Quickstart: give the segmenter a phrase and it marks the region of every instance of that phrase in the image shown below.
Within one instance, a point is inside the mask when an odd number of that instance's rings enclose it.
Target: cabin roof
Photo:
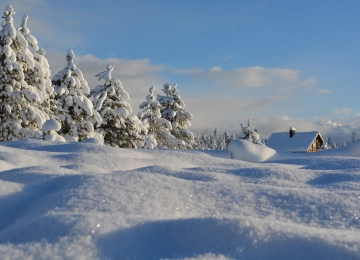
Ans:
[[[266,143],[267,146],[275,150],[279,151],[302,152],[307,152],[310,147],[314,141],[317,137],[318,136],[320,136],[321,140],[324,141],[319,132],[315,131],[311,131],[313,132],[295,132],[293,136],[290,139],[289,132],[285,132],[275,133],[271,134],[271,135]]]

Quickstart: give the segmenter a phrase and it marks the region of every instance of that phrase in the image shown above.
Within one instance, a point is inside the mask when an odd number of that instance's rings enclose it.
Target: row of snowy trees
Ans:
[[[350,145],[350,141],[346,142],[348,143],[344,142],[340,147],[336,141],[333,141],[331,137],[329,137],[326,142],[323,143],[322,148],[323,149],[338,149],[338,148],[347,146],[349,143]],[[359,141],[360,139],[356,137],[356,133],[357,132],[353,131],[350,138],[351,142]]]
[[[239,137],[232,134],[230,135],[228,131],[223,132],[225,133],[220,133],[217,128],[212,132],[214,133],[209,134],[208,130],[205,131],[199,135],[195,133],[194,142],[194,147],[195,149],[204,150],[226,150],[230,142]]]
[[[194,148],[202,150],[226,150],[228,146],[231,141],[237,139],[241,139],[246,140],[255,144],[263,145],[259,132],[259,131],[256,127],[253,131],[250,118],[248,120],[247,125],[241,124],[240,123],[241,131],[238,135],[228,133],[227,129],[224,133],[220,133],[216,128],[213,133],[209,134],[207,129],[203,133],[199,135],[195,134],[194,143]]]
[[[112,78],[113,65],[108,65],[107,70],[96,75],[101,80],[105,82],[91,90],[81,71],[77,67],[74,62],[75,55],[70,49],[66,56],[67,66],[56,74],[51,80],[50,68],[43,49],[39,47],[36,38],[31,35],[27,23],[28,17],[24,16],[20,27],[16,30],[13,24],[14,9],[9,4],[4,11],[2,27],[0,34],[0,96],[1,100],[0,111],[0,141],[13,140],[24,138],[43,138],[47,140],[70,141],[82,141],[90,138],[101,139],[106,143],[113,146],[135,148],[152,148],[157,147],[180,148],[192,148],[194,136],[187,128],[193,116],[184,109],[185,105],[178,92],[176,85],[165,84],[162,90],[165,95],[154,96],[154,87],[149,88],[150,93],[139,107],[143,110],[137,115],[133,115],[131,106],[128,102],[130,98],[119,79]]]

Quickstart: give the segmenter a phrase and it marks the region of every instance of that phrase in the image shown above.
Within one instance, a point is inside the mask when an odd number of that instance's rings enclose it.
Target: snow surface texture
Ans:
[[[360,156],[360,141],[331,153],[327,151],[301,157],[297,154],[275,154],[269,158],[273,162],[255,163],[230,159],[230,151],[217,151],[122,149],[90,143],[59,143],[27,139],[16,142],[2,142],[0,148],[0,259],[323,259],[360,259],[360,207],[360,158],[348,156]],[[239,145],[243,145],[242,154],[250,149],[241,141]],[[250,144],[257,147],[265,146]]]

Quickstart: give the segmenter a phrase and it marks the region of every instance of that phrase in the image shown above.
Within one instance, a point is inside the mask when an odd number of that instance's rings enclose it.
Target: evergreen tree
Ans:
[[[332,149],[338,149],[338,145],[337,142],[333,142],[332,147]]]
[[[226,150],[229,144],[232,140],[231,141],[231,137],[228,131],[226,130],[224,133],[224,137],[226,148]]]
[[[330,149],[331,149],[331,146],[326,142],[325,142],[321,145],[321,149],[325,150]]]
[[[220,134],[218,144],[218,149],[221,150],[226,150],[227,148],[227,146],[225,136],[224,134]]]
[[[200,137],[200,145],[199,149],[203,150],[207,150],[210,149],[210,139],[208,135],[207,131],[206,131],[202,133]]]
[[[41,128],[47,117],[45,113],[39,108],[42,102],[41,94],[37,88],[28,84],[29,78],[25,76],[36,67],[32,53],[28,48],[28,43],[22,33],[14,28],[12,16],[16,13],[11,5],[7,5],[3,17],[6,21],[2,23],[2,29],[0,32],[0,97],[1,102],[0,109],[0,141],[11,140],[17,140],[21,138],[31,137],[40,138],[42,135]]]
[[[331,138],[332,137],[328,137],[327,145],[328,144],[331,148],[333,146],[333,142]]]
[[[162,117],[166,119],[171,122],[172,126],[172,130],[171,132],[173,136],[184,141],[186,148],[191,148],[194,138],[194,134],[187,129],[191,125],[190,121],[193,117],[191,113],[188,112],[184,109],[185,105],[180,96],[177,89],[177,83],[173,86],[167,83],[165,83],[162,90],[165,94],[165,96],[158,95],[157,98],[162,107],[161,111]]]
[[[256,127],[253,131],[251,128],[251,122],[249,118],[247,124],[247,125],[240,124],[241,130],[239,137],[239,139],[244,139],[256,144],[262,144],[259,132],[259,131]]]
[[[56,111],[56,107],[54,107],[54,103],[51,99],[54,90],[51,84],[51,73],[49,65],[47,60],[45,56],[46,52],[43,48],[39,48],[37,39],[32,35],[31,36],[30,31],[27,25],[28,15],[23,15],[22,23],[18,30],[24,37],[30,46],[33,48],[34,52],[30,53],[30,51],[28,52],[28,56],[33,57],[34,66],[28,68],[25,74],[25,81],[30,85],[36,87],[40,94],[41,103],[38,107],[45,114],[47,121],[52,116],[52,112]]]
[[[105,83],[102,85],[97,85],[90,95],[90,99],[92,99],[95,110],[99,112],[102,118],[102,125],[96,125],[96,130],[104,135],[104,142],[113,146],[124,148],[143,148],[145,141],[145,136],[147,132],[146,127],[142,124],[137,116],[132,115],[132,108],[128,102],[130,98],[128,94],[124,89],[120,80],[112,78],[111,73],[113,69],[113,65],[107,65],[107,71],[102,72],[95,75],[99,80],[104,79]],[[149,144],[146,148],[154,147],[154,141],[149,137],[149,142],[151,141],[152,145]]]
[[[146,96],[146,100],[138,107],[143,110],[137,114],[143,123],[143,124],[148,126],[149,135],[153,135],[156,140],[157,144],[160,148],[179,148],[185,145],[184,141],[181,140],[174,137],[171,133],[172,128],[172,124],[166,119],[161,117],[161,106],[159,102],[155,100],[154,93],[155,88],[152,86],[149,90],[150,94]]]
[[[83,76],[82,72],[77,68],[73,61],[75,56],[72,50],[68,50],[66,57],[68,63],[66,67],[55,75],[52,81],[54,88],[55,98],[57,107],[56,110],[56,117],[62,124],[58,134],[62,135],[67,141],[80,141],[94,137],[94,128],[93,123],[96,122],[99,124],[103,121],[98,112],[93,109],[93,104],[84,94],[89,94],[90,90],[86,81]]]
[[[357,132],[353,131],[351,137],[351,141],[354,142],[356,141],[356,133]]]
[[[213,150],[218,150],[219,148],[219,137],[220,135],[218,129],[216,128],[213,133],[210,137],[210,149]]]

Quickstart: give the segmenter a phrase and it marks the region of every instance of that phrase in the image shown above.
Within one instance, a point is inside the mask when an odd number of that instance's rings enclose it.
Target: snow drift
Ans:
[[[359,219],[360,159],[355,157],[335,156],[326,157],[324,152],[318,156],[282,159],[272,163],[256,163],[227,159],[228,151],[207,152],[188,150],[147,150],[123,149],[89,143],[60,143],[35,140],[23,140],[16,142],[0,143],[0,257],[4,259],[209,259],[360,259],[360,223]],[[253,151],[255,159],[273,158],[270,152]]]
[[[252,162],[262,162],[267,160],[273,157],[276,153],[276,151],[264,145],[260,145],[249,142],[249,141],[237,139],[238,140],[234,140],[229,144],[228,149],[231,155],[231,158],[241,160]]]

